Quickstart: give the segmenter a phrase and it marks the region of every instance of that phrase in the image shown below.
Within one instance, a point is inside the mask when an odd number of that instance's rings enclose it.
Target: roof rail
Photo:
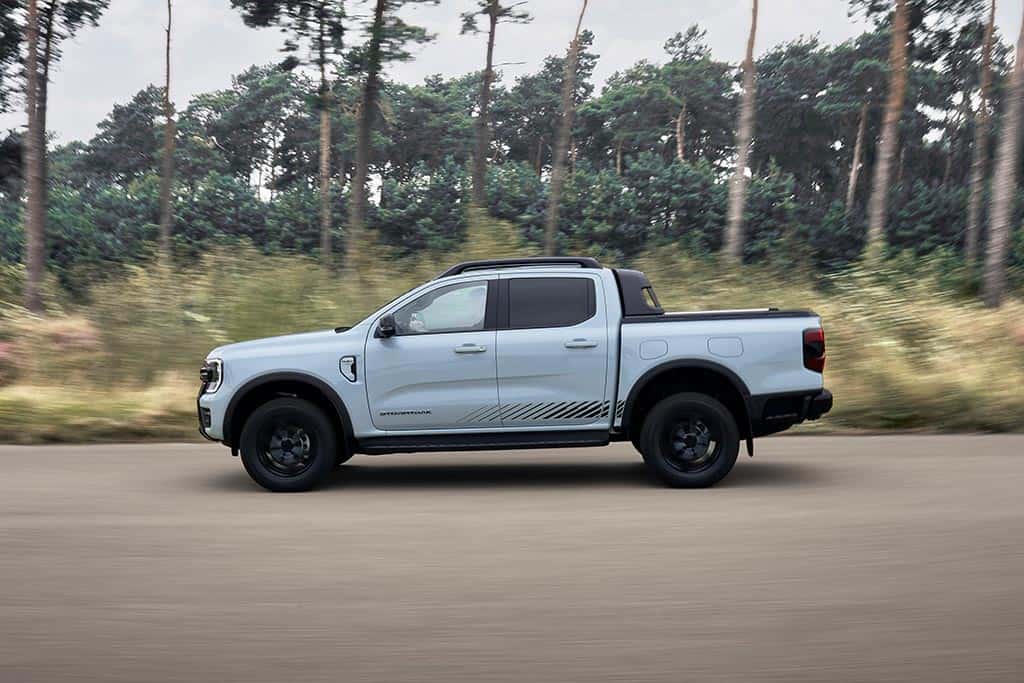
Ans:
[[[516,258],[469,261],[458,264],[450,268],[437,277],[438,279],[457,275],[474,270],[540,266],[549,266],[568,265],[591,269],[602,269],[601,265],[596,259],[588,257],[531,257],[529,258]]]

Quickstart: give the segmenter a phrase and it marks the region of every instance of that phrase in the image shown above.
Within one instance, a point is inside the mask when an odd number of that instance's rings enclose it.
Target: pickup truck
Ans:
[[[467,261],[397,298],[352,327],[241,342],[214,349],[203,362],[197,405],[201,435],[229,446],[255,482],[272,491],[306,491],[355,454],[603,446],[613,441],[631,441],[658,479],[674,487],[707,487],[721,480],[733,467],[743,441],[752,456],[754,439],[818,417],[832,409],[832,394],[824,388],[825,340],[820,318],[811,311],[766,309],[665,313],[648,279],[639,271],[604,268],[594,258],[548,258]]]

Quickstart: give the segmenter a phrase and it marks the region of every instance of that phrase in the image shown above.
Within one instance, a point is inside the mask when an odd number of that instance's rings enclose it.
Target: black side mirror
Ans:
[[[396,333],[396,326],[394,318],[392,315],[385,315],[379,320],[376,335],[377,338],[388,338],[393,337]]]

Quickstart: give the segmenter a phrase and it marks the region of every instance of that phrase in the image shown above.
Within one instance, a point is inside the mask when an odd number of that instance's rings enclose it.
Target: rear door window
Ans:
[[[595,282],[589,278],[542,277],[538,278],[518,278],[509,280],[508,290],[509,320],[509,329],[549,328],[574,326],[594,316],[596,312]]]

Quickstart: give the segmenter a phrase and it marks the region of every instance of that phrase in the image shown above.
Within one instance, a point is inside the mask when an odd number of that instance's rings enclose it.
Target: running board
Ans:
[[[405,453],[437,451],[500,450],[573,447],[592,447],[609,445],[610,433],[606,430],[588,431],[508,432],[494,433],[458,434],[372,437],[359,440],[355,452],[370,454]]]

